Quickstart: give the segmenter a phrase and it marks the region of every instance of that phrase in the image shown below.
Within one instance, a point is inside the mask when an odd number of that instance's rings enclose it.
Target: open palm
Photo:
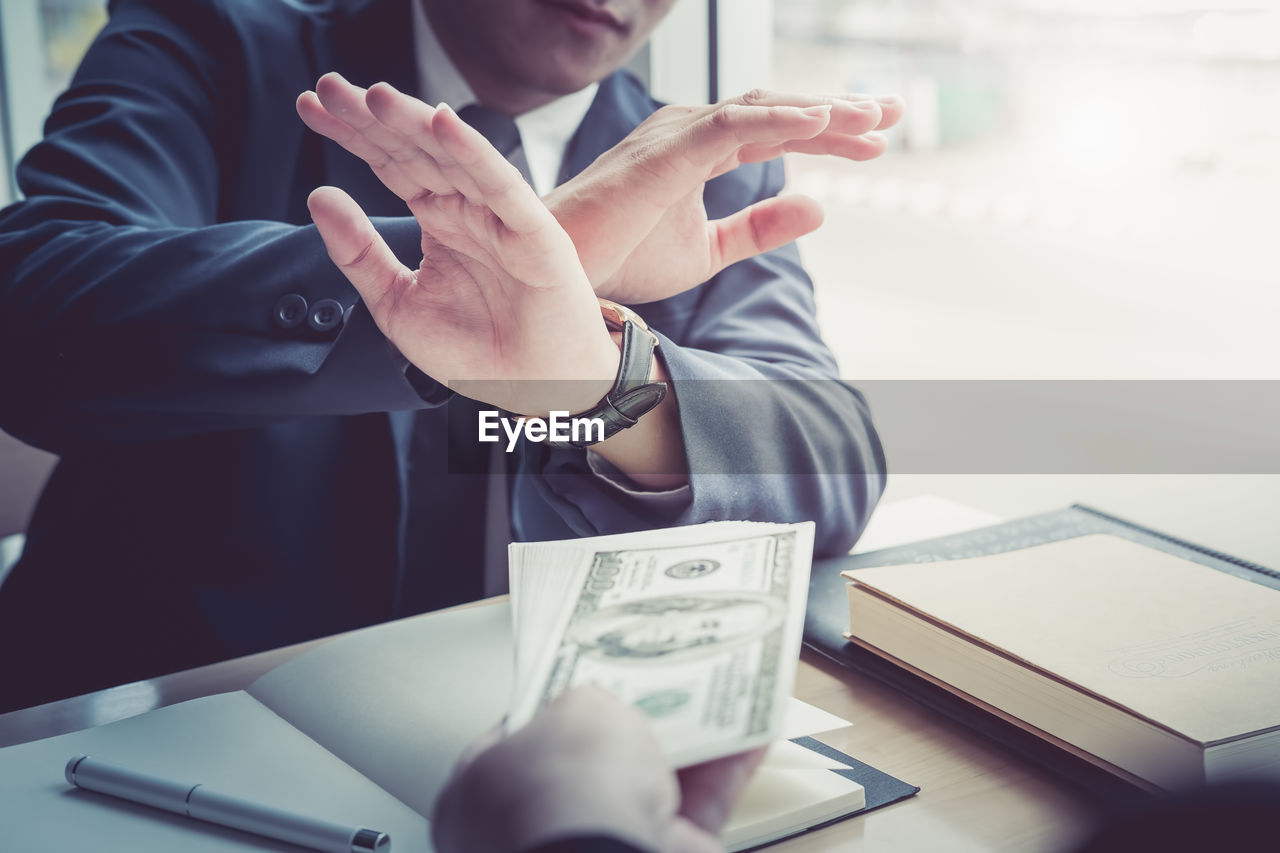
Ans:
[[[701,196],[705,182],[743,163],[763,161],[790,151],[832,155],[855,160],[871,159],[884,151],[884,139],[872,131],[893,125],[901,115],[900,101],[859,95],[828,97],[757,92],[714,105],[662,108],[580,174],[543,199],[572,241],[596,294],[631,305],[658,300],[694,287],[730,264],[788,243],[819,226],[822,214],[814,201],[796,196],[765,199],[721,220],[709,220]],[[440,142],[428,131],[435,109],[381,82],[366,91],[331,73],[320,79],[316,92],[301,95],[297,110],[307,125],[364,160],[387,187],[408,203],[425,191],[446,193],[455,189],[442,170]]]
[[[467,382],[482,392],[469,394],[508,410],[527,413],[588,408],[607,391],[617,370],[618,352],[603,323],[595,295],[577,257],[572,241],[514,168],[476,132],[446,107],[429,112],[419,129],[433,151],[430,187],[420,186],[405,199],[421,228],[423,260],[415,271],[400,263],[355,202],[340,189],[321,187],[308,199],[312,215],[331,257],[357,289],[379,328],[409,361],[432,377],[468,394]],[[546,399],[547,386],[530,380],[591,380],[559,386],[564,398]]]
[[[657,111],[620,143],[544,199],[574,241],[585,268],[598,293],[632,305],[671,296],[703,282],[728,265],[786,244],[816,229],[823,222],[820,206],[802,195],[767,198],[721,220],[709,219],[703,201],[704,183],[745,163],[760,162],[791,152],[833,155],[855,160],[868,160],[884,152],[885,139],[873,131],[893,125],[902,113],[897,98],[874,99],[866,96],[828,97],[756,92],[710,106],[668,106]]]

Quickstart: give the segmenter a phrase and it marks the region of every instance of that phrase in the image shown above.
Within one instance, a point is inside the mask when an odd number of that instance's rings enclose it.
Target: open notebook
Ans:
[[[464,746],[499,721],[509,706],[511,677],[510,607],[503,604],[460,610],[368,628],[323,645],[269,672],[245,690],[195,700],[101,727],[0,750],[0,817],[5,849],[32,851],[183,851],[187,853],[299,849],[69,788],[61,772],[72,754],[84,753],[164,776],[187,779],[276,806],[390,833],[396,853],[431,850],[426,816]],[[776,744],[725,835],[731,849],[742,849],[863,808],[863,786],[831,770],[843,764],[790,742]],[[848,725],[844,720],[794,701],[784,736],[793,738]]]

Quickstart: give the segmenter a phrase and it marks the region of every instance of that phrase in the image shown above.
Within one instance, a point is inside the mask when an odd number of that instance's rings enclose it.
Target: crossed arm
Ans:
[[[695,286],[733,263],[788,243],[820,225],[821,211],[805,197],[770,197],[724,219],[709,220],[701,198],[705,182],[742,164],[797,150],[865,160],[882,152],[884,139],[868,132],[897,121],[898,101],[757,94],[716,106],[662,109],[580,175],[540,201],[511,165],[447,106],[433,108],[382,83],[364,91],[331,73],[297,100],[302,120],[366,162],[385,185],[404,200],[422,228],[422,262],[415,271],[401,265],[356,204],[339,189],[321,188],[310,197],[311,212],[331,257],[358,291],[383,332],[415,366],[442,382],[467,392],[469,380],[488,403],[525,414],[587,410],[605,395],[617,371],[619,354],[598,313],[596,294],[632,304],[655,301]],[[670,488],[683,480],[683,454],[674,395],[636,427],[597,446],[597,452],[642,485]],[[659,359],[652,379],[668,378]],[[565,386],[527,380],[577,380]]]
[[[339,183],[348,170],[296,136],[296,118],[281,116],[273,93],[247,77],[232,59],[248,51],[301,91],[311,77],[309,37],[253,40],[203,4],[121,3],[47,124],[47,135],[17,169],[25,200],[0,212],[0,359],[18,368],[0,373],[0,425],[26,441],[68,456],[93,457],[121,442],[179,441],[289,422],[302,418],[424,408],[442,402],[434,382],[407,381],[381,333],[295,202],[295,181],[326,173]],[[768,380],[764,382],[706,382],[679,399],[679,431],[692,462],[689,490],[658,507],[585,472],[599,460],[556,450],[516,481],[515,520],[525,536],[585,535],[724,517],[817,520],[821,553],[846,551],[878,495],[884,466],[865,406],[855,391],[837,382],[835,364],[818,337],[809,282],[791,245],[731,266],[696,290],[640,309],[660,331],[663,364],[674,380]],[[703,130],[731,128],[735,105],[663,109],[583,174],[544,200],[575,245],[588,280],[600,293],[635,305],[694,284],[731,259],[710,254],[738,210],[755,233],[769,234],[769,199],[782,187],[780,164],[762,162],[721,178],[682,194],[612,273],[601,271],[593,253],[615,251],[602,234],[618,231],[653,164]],[[793,149],[861,158],[878,152],[883,143],[853,130],[896,120],[897,102],[851,107],[873,99],[833,99],[828,129],[806,140],[728,148],[741,162]],[[271,319],[274,302],[289,292],[352,306],[339,335],[279,330]],[[407,264],[421,259],[421,227],[410,216],[374,220],[379,233]],[[739,478],[745,460],[763,460],[753,470],[810,470],[826,476]],[[268,145],[262,158],[235,160],[245,145]],[[740,98],[739,106],[761,107],[771,96]],[[699,250],[671,251],[686,238]],[[796,101],[801,108],[827,102],[816,98]],[[711,175],[724,161],[698,166]]]

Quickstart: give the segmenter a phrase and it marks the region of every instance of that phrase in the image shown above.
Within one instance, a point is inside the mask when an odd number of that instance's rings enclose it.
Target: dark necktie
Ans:
[[[417,412],[409,455],[407,528],[405,532],[404,575],[398,615],[421,612],[475,599],[484,596],[486,523],[489,487],[506,481],[488,475],[493,445],[477,442],[478,411],[494,408],[455,394],[444,408]],[[459,117],[481,132],[498,151],[519,169],[527,182],[531,179],[515,120],[474,103],[459,111]]]
[[[527,182],[532,183],[527,159],[523,149],[521,138],[515,120],[477,103],[468,105],[459,111],[459,117],[477,130],[510,162],[517,167]]]

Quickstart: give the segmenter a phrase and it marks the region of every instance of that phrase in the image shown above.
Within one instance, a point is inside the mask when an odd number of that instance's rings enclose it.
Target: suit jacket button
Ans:
[[[332,299],[321,299],[314,303],[307,319],[309,326],[317,332],[328,332],[339,326],[343,320],[344,309],[340,303]]]
[[[272,318],[276,325],[286,329],[293,328],[299,325],[307,318],[308,304],[304,297],[295,293],[283,295],[277,302],[273,310]]]

